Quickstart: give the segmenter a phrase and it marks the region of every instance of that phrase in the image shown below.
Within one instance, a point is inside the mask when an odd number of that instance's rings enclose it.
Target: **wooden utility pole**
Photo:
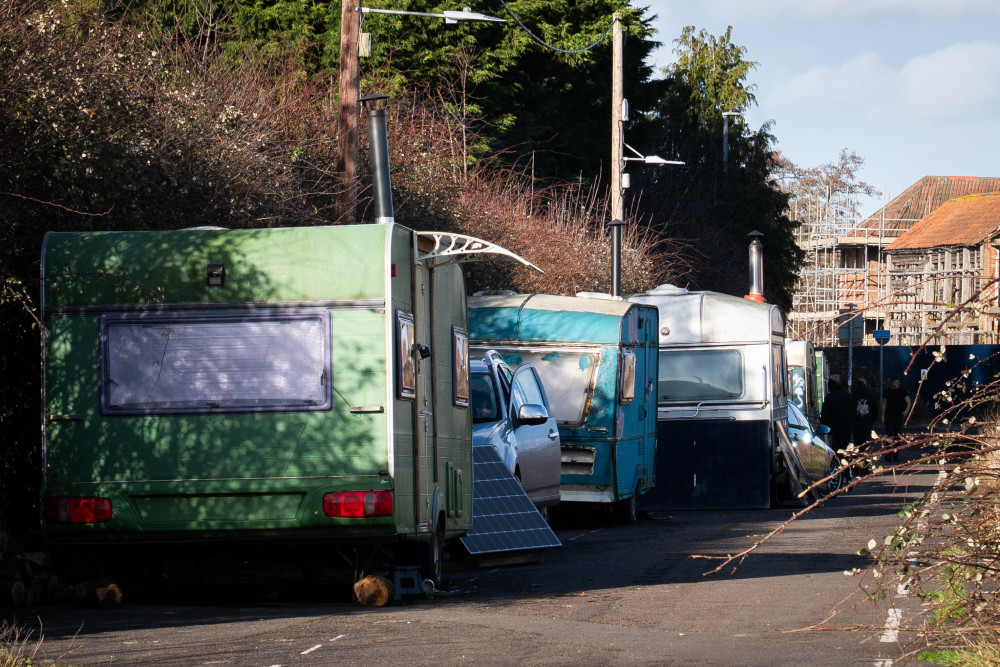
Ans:
[[[338,152],[337,168],[339,189],[338,194],[340,220],[350,225],[356,221],[355,206],[358,195],[357,176],[357,160],[359,141],[359,80],[360,76],[359,41],[361,22],[361,7],[360,0],[342,0],[342,11],[339,94],[340,100]]]
[[[611,114],[612,118],[611,183],[611,220],[609,224],[612,228],[613,239],[612,278],[612,296],[621,297],[621,254],[622,228],[624,224],[624,209],[622,177],[625,162],[623,158],[624,134],[623,51],[623,35],[619,13],[614,13],[613,20],[612,80]]]

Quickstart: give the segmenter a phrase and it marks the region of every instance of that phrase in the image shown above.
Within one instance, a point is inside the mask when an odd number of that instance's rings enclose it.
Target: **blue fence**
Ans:
[[[993,381],[1000,373],[1000,345],[945,345],[943,355],[936,359],[934,353],[941,353],[941,346],[929,346],[922,349],[916,346],[887,346],[881,349],[883,354],[884,382],[894,375],[900,378],[901,384],[911,395],[916,397],[923,417],[934,415],[934,395],[948,388],[946,383],[957,378],[964,370],[969,370],[968,385],[975,386]],[[879,346],[854,346],[853,351],[853,378],[866,378],[872,391],[877,397],[879,389]],[[824,352],[832,373],[839,373],[846,382],[849,355],[847,347],[817,348]]]

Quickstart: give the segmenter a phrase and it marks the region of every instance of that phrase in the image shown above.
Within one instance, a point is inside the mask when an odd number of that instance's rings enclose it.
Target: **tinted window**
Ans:
[[[486,422],[499,420],[498,398],[492,378],[488,373],[472,373],[470,377],[471,404],[474,422]]]

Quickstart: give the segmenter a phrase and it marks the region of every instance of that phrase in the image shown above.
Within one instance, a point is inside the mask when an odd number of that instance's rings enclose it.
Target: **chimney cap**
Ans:
[[[747,235],[755,240],[756,240],[764,236],[764,234],[758,230],[754,230]]]

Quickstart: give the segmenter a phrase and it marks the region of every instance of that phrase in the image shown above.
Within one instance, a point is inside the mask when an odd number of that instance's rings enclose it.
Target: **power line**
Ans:
[[[613,28],[614,23],[614,19],[603,35],[591,44],[581,49],[571,50],[563,49],[547,43],[545,40],[537,36],[523,23],[505,2],[501,0],[501,3],[504,8],[513,19],[516,24],[521,28],[537,43],[549,49],[566,54],[576,54],[591,50],[606,38]]]

